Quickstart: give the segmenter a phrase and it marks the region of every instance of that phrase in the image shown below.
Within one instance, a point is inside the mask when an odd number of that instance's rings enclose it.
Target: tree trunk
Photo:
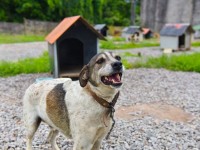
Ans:
[[[131,25],[135,25],[135,0],[131,0],[131,11],[130,9],[131,15]]]

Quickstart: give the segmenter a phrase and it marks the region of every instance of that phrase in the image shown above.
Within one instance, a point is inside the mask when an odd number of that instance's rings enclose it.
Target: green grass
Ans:
[[[169,70],[180,71],[199,72],[200,74],[200,53],[195,53],[187,55],[185,54],[179,55],[174,55],[170,56],[166,55],[162,55],[161,57],[155,58],[152,57],[147,59],[147,61],[139,61],[135,63],[130,63],[126,58],[122,59],[123,65],[124,65],[126,69],[137,68],[142,68],[140,67],[147,68],[165,68]],[[48,52],[45,52],[43,55],[37,58],[29,58],[21,60],[17,62],[9,62],[1,61],[0,64],[0,76],[3,77],[13,76],[19,74],[26,73],[24,74],[33,73],[37,73],[50,72],[50,63],[49,59]],[[123,54],[124,56],[131,57],[138,57],[128,52]]]
[[[4,34],[0,34],[0,44],[13,43],[18,43],[27,42],[40,41],[44,41],[45,37],[44,35],[18,35]]]
[[[122,39],[119,43],[119,41],[114,41],[113,39],[111,40],[105,41],[101,41],[100,44],[100,48],[105,49],[115,50],[118,49],[128,49],[135,48],[150,47],[154,47],[159,46],[159,41],[158,43],[156,39],[142,40],[144,41],[136,43],[130,42],[124,42]]]
[[[23,73],[27,74],[30,73],[35,73],[50,72],[50,64],[49,59],[48,52],[45,52],[43,55],[37,58],[29,58],[21,60],[20,60],[17,62],[11,62],[1,61],[0,64],[0,76],[3,77],[12,76]]]
[[[189,54],[175,55],[171,56],[163,55],[161,57],[155,58],[152,57],[147,59],[147,61],[143,62],[137,62],[132,65],[133,68],[138,68],[142,67],[147,68],[165,68],[169,70],[178,71],[184,71],[195,72],[199,72],[200,74],[200,53],[192,53],[194,54]]]
[[[122,62],[125,68],[127,69],[131,69],[135,66],[133,64],[129,62],[125,59],[122,59]]]
[[[194,42],[192,43],[192,47],[200,47],[200,41],[196,42]]]
[[[114,37],[108,40],[111,40],[109,41],[120,42],[125,42],[126,41],[125,38],[119,37]]]
[[[155,38],[149,39],[144,39],[143,41],[139,42],[126,42],[124,38],[119,37],[115,37],[111,39],[108,39],[108,41],[100,41],[100,48],[105,49],[113,50],[122,49],[140,48],[147,47],[159,47],[160,45],[160,44],[159,40]],[[192,47],[200,47],[200,41],[195,41],[193,42],[192,43]]]
[[[122,57],[137,57],[139,56],[130,52],[124,52],[122,55]]]

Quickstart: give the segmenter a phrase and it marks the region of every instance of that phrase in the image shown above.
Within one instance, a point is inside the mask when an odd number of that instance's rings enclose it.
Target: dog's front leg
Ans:
[[[102,140],[97,140],[94,144],[91,150],[99,150],[102,142]]]
[[[93,150],[99,150],[103,139],[108,131],[107,128],[99,128],[96,133],[95,141],[93,146],[92,149]]]
[[[51,130],[48,137],[48,141],[49,141],[51,145],[53,150],[60,150],[56,142],[56,138],[59,132],[58,131],[58,130],[51,129]]]

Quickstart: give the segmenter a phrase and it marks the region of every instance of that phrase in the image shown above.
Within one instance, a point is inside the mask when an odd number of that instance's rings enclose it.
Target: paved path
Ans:
[[[45,42],[28,42],[30,43],[26,43],[8,44],[0,44],[0,60],[11,61],[17,61],[17,60],[29,57],[37,57],[43,54],[43,52],[48,50],[47,43]]]
[[[0,44],[0,60],[11,61],[15,61],[29,57],[37,57],[43,54],[43,52],[48,50],[48,46],[46,42],[30,42],[28,43],[7,44]],[[129,49],[123,50],[107,50],[105,49],[101,51],[113,51],[119,53],[129,52],[133,54],[136,54],[141,53],[141,55],[146,57],[147,56],[157,57],[162,55],[163,54],[162,50],[158,47],[150,47],[146,48]],[[192,53],[197,51],[200,52],[200,47],[196,47],[198,48],[192,48],[192,50],[188,51],[180,51],[172,54],[178,55],[184,53]],[[140,58],[134,57],[129,57],[132,59],[129,61],[134,61]]]

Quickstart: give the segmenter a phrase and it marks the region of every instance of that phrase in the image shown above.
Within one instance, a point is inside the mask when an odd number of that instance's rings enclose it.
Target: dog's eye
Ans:
[[[121,57],[119,56],[115,56],[115,60],[116,59],[119,61],[121,61]]]
[[[97,60],[97,63],[100,64],[104,62],[106,60],[103,58],[99,58],[101,59]]]

